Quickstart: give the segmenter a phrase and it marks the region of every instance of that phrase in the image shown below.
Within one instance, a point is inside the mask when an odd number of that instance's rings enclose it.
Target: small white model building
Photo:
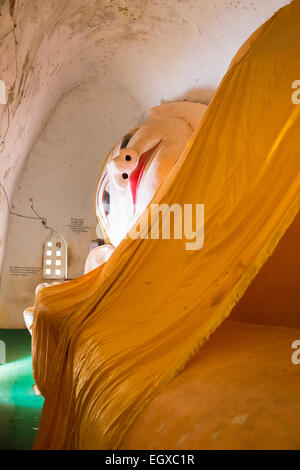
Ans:
[[[51,237],[51,239],[46,242],[44,246],[43,272],[43,279],[60,279],[62,280],[67,279],[67,244],[66,240],[62,237]]]

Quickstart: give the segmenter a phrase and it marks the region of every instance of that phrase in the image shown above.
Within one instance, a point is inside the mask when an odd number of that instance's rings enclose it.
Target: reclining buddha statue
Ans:
[[[106,158],[100,177],[96,193],[96,213],[106,244],[93,249],[87,257],[85,268],[85,274],[105,262],[126,235],[150,202],[159,186],[165,179],[185,147],[188,140],[194,131],[198,127],[207,107],[205,104],[182,101],[160,105],[151,110],[148,121],[133,129],[123,136]]]
[[[110,256],[148,205],[162,181],[164,180],[178,159],[188,140],[199,125],[207,107],[205,104],[182,101],[164,104],[151,109],[149,117],[147,121],[131,130],[115,145],[105,160],[100,176],[96,192],[96,215],[106,243],[91,250],[86,260],[84,270],[85,274],[103,264]],[[33,306],[24,310],[24,319],[30,334],[33,320]],[[36,287],[36,294],[40,289],[59,284],[59,282],[43,282]]]

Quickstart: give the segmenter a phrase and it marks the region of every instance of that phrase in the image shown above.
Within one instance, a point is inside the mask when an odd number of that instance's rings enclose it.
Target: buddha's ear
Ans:
[[[207,105],[200,103],[196,103],[185,101],[177,101],[179,102],[164,103],[150,110],[150,119],[153,119],[161,117],[167,117],[180,118],[185,120],[194,130],[198,127],[207,109]]]

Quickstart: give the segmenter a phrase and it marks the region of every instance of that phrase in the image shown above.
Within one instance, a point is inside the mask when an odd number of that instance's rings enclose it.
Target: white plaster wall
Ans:
[[[111,146],[126,131],[144,118],[142,107],[111,80],[99,78],[82,84],[69,91],[63,98],[32,150],[27,160],[13,199],[14,212],[35,216],[30,207],[30,200],[33,199],[35,209],[47,220],[47,224],[60,231],[68,243],[69,250],[68,277],[72,279],[83,274],[84,262],[89,250],[89,242],[96,238],[96,220],[94,208],[94,196],[99,175],[103,161]],[[32,305],[34,301],[34,290],[36,285],[43,281],[42,274],[43,245],[50,235],[49,231],[45,229],[40,221],[11,216],[9,225],[7,247],[3,270],[3,280],[1,285],[0,306],[2,310],[2,325],[16,328],[24,326],[22,314],[24,307]],[[89,227],[86,232],[75,233],[70,229],[71,218],[84,219],[84,226]],[[16,269],[23,271],[16,275]]]
[[[0,105],[0,135],[5,137],[5,147],[0,153],[0,180],[17,212],[30,214],[29,199],[33,198],[37,210],[48,219],[49,224],[59,228],[68,240],[71,249],[69,276],[80,275],[90,239],[94,238],[94,191],[102,159],[122,133],[145,117],[149,109],[161,102],[184,98],[197,101],[209,102],[235,53],[247,37],[279,8],[289,2],[285,0],[87,0],[30,0],[0,0],[0,78],[7,84],[8,106]],[[41,267],[41,249],[48,232],[37,222],[9,216],[5,198],[0,188],[0,267],[4,258],[0,296],[0,327],[22,327],[22,309],[32,303],[34,286],[40,279],[39,273],[22,278],[10,275],[10,266]],[[83,218],[90,229],[86,234],[74,235],[67,226],[71,217]],[[10,117],[7,131],[8,111]]]

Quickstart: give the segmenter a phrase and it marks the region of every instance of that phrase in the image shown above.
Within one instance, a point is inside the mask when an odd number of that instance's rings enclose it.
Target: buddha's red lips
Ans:
[[[132,172],[129,179],[129,182],[132,194],[134,208],[134,212],[135,214],[136,204],[137,194],[140,183],[146,166],[155,149],[157,148],[160,143],[159,141],[156,145],[142,154],[139,159],[136,167]]]

